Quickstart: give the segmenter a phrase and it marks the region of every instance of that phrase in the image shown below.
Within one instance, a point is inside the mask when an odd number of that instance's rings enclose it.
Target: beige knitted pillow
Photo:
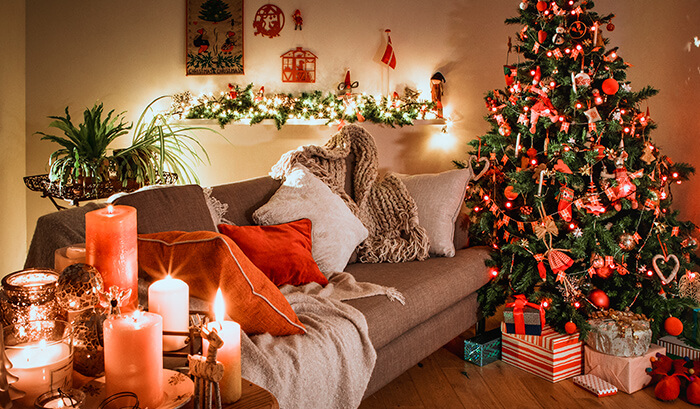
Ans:
[[[285,181],[269,201],[254,212],[253,217],[256,223],[263,225],[281,224],[306,218],[312,221],[312,255],[322,273],[327,276],[334,272],[342,272],[356,247],[368,237],[368,231],[362,223],[350,210],[341,198],[332,192],[329,187],[302,165],[296,164],[286,176]]]
[[[455,221],[458,216],[468,183],[472,177],[472,171],[468,169],[457,169],[435,174],[404,175],[396,174],[399,179],[403,182],[416,204],[418,212],[419,223],[427,232],[430,242],[430,254],[451,257],[455,255],[454,238]]]

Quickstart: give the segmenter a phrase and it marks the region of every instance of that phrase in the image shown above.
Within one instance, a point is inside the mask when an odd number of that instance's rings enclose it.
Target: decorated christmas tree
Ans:
[[[220,0],[207,0],[202,4],[199,16],[203,21],[215,22],[213,23],[224,21],[231,18],[231,14],[228,10],[229,6],[224,1]]]
[[[479,303],[487,317],[512,296],[521,294],[545,308],[547,323],[560,332],[580,330],[583,337],[590,328],[587,315],[604,309],[626,310],[651,317],[654,336],[664,335],[664,324],[676,333],[680,323],[676,319],[697,302],[693,298],[700,281],[696,276],[697,261],[693,223],[679,220],[677,212],[670,209],[673,185],[682,183],[695,170],[687,164],[674,162],[659,151],[649,136],[655,127],[646,100],[658,92],[650,87],[637,88],[625,80],[629,65],[604,35],[614,30],[613,15],[598,15],[592,1],[560,0],[547,2],[522,0],[517,17],[506,19],[507,24],[520,24],[513,50],[517,55],[517,63],[504,66],[506,89],[489,91],[485,97],[491,131],[470,142],[470,153],[489,165],[487,172],[470,187],[466,201],[470,214],[472,238],[492,247],[492,279],[479,293]]]

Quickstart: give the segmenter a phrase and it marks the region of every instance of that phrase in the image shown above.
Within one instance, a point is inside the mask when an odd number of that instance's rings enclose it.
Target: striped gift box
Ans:
[[[574,384],[583,388],[594,394],[599,397],[609,396],[617,393],[618,391],[617,387],[609,383],[594,375],[580,375],[573,378]]]
[[[658,339],[657,344],[661,346],[666,348],[666,354],[678,358],[682,358],[687,357],[692,360],[696,360],[700,359],[700,350],[692,347],[686,344],[686,343],[674,336],[665,336]]]
[[[502,323],[502,360],[507,363],[538,376],[553,382],[557,382],[581,374],[582,368],[582,343],[578,338],[579,334],[563,335],[558,333],[548,326],[543,329],[541,336],[510,334],[506,333],[505,325]]]

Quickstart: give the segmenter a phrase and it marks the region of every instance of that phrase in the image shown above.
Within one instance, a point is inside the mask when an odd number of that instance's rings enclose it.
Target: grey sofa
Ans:
[[[437,257],[420,262],[369,264],[351,264],[345,269],[359,280],[397,288],[406,298],[406,305],[378,296],[347,301],[365,315],[369,329],[369,335],[377,352],[377,361],[366,391],[366,398],[476,323],[477,319],[477,290],[490,279],[484,260],[488,258],[489,250],[483,247],[462,248],[464,244],[463,237],[456,233],[456,256],[451,258]],[[113,203],[135,206],[137,210],[139,234],[174,230],[191,231],[216,229],[209,212],[201,187],[194,185],[185,185],[142,190],[116,199]],[[94,205],[57,212],[43,216],[39,219],[26,262],[26,267],[53,267],[53,250],[84,240],[84,214],[100,205]],[[251,225],[253,212],[268,201],[280,184],[268,176],[212,187],[212,196],[229,206],[224,217],[237,225]]]

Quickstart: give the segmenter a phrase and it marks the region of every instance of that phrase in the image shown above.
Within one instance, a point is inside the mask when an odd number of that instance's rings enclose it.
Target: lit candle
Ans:
[[[148,303],[149,311],[161,315],[163,319],[163,331],[172,331],[187,332],[189,327],[189,287],[184,281],[174,278],[169,275],[165,279],[157,281],[150,286],[148,292]],[[186,336],[169,336],[167,335],[163,337],[163,350],[168,351],[179,350],[185,346]]]
[[[104,323],[104,351],[106,392],[108,396],[121,392],[132,392],[136,394],[142,407],[155,408],[159,406],[162,400],[164,391],[163,385],[162,326],[162,317],[156,314],[137,310],[128,314],[110,316]]]
[[[521,133],[518,133],[516,139],[515,149],[515,153],[516,157],[518,156],[520,148],[520,143]]]
[[[215,298],[214,307],[216,321],[208,324],[209,329],[215,328],[224,343],[217,353],[217,361],[221,362],[224,366],[224,375],[220,382],[221,397],[223,403],[232,403],[240,399],[242,391],[241,386],[241,356],[240,325],[232,321],[224,321],[225,310],[225,306],[221,290],[219,289]],[[203,339],[203,350],[206,354],[208,350],[208,341]]]
[[[539,177],[538,194],[538,196],[541,196],[542,188],[543,185],[544,171],[541,171]]]
[[[136,309],[138,302],[137,224],[136,209],[129,206],[110,206],[86,213],[86,254],[87,264],[93,265],[102,274],[105,290],[115,285],[124,290],[132,289],[130,299],[120,308],[126,312]]]
[[[18,390],[25,393],[24,397],[17,400],[20,405],[33,406],[34,402],[38,396],[53,389],[62,388],[68,388],[72,386],[72,356],[69,344],[58,341],[49,341],[41,340],[29,342],[7,347],[5,353],[12,366],[10,373],[19,378],[12,386]]]

